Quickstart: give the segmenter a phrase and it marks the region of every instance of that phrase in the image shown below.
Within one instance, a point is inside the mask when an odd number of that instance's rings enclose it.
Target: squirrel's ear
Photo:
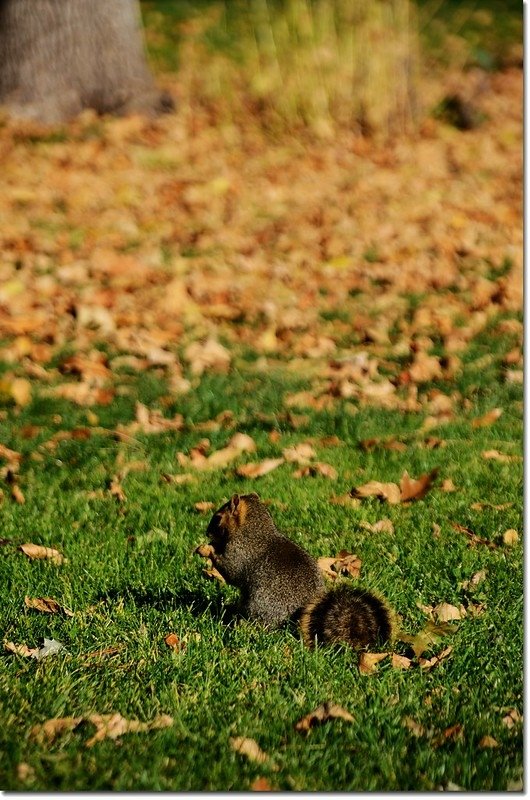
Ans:
[[[236,494],[234,494],[230,500],[229,509],[231,513],[235,513],[239,505],[240,501],[240,495]]]
[[[254,498],[259,500],[260,499],[260,495],[256,492],[250,492],[248,495],[249,498]]]

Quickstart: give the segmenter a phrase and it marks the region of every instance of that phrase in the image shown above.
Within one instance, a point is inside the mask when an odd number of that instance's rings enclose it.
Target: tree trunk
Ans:
[[[92,108],[101,113],[125,113],[134,111],[155,113],[172,108],[171,97],[157,91],[145,59],[140,13],[138,0],[0,0],[0,104],[4,104],[13,115],[53,123],[71,118],[85,108]]]

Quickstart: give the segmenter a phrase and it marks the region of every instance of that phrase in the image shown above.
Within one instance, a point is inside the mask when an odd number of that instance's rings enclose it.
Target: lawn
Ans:
[[[522,71],[512,63],[482,75],[488,90],[472,94],[481,124],[465,132],[428,113],[414,137],[368,138],[338,126],[333,136],[266,128],[258,114],[227,115],[221,98],[201,93],[201,75],[189,61],[161,78],[179,97],[178,112],[156,120],[98,118],[90,112],[55,130],[1,119],[0,147],[7,157],[0,183],[0,515],[0,611],[2,626],[0,665],[0,788],[7,790],[239,790],[362,791],[505,790],[522,788],[523,584],[521,104]],[[356,554],[361,574],[342,578],[386,597],[396,616],[396,635],[372,670],[354,650],[306,649],[295,627],[265,632],[237,613],[237,592],[204,573],[209,564],[196,555],[212,512],[236,492],[259,491],[280,529],[317,557]],[[369,481],[399,484],[405,470],[413,480],[437,471],[423,497],[394,504],[380,496],[355,497]],[[350,714],[300,732],[296,723],[324,703],[335,703]],[[279,462],[262,477],[245,477],[242,465]],[[37,658],[46,638],[64,647]],[[461,75],[464,91],[475,87],[474,71]],[[245,452],[233,446],[235,434],[247,435]],[[26,543],[52,548],[36,558]],[[438,96],[449,87],[437,77]]]

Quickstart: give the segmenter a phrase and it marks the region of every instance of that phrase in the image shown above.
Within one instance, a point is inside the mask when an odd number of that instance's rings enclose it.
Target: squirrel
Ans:
[[[300,546],[279,532],[266,506],[255,492],[241,495],[237,494],[215,512],[207,528],[208,545],[200,545],[195,552],[204,557],[208,557],[227,583],[240,589],[243,609],[250,619],[261,623],[267,628],[275,628],[290,619],[298,620],[304,641],[308,646],[347,643],[354,648],[359,649],[389,640],[392,634],[391,612],[383,601],[372,593],[343,584],[331,590],[326,590],[321,572],[315,559]]]

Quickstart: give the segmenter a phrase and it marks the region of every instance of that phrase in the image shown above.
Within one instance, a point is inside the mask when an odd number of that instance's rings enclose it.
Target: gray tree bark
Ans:
[[[72,118],[85,108],[92,108],[101,113],[125,114],[129,112],[156,113],[172,108],[170,96],[157,90],[146,63],[139,5],[138,0],[0,0],[0,102],[15,116],[53,123]]]

